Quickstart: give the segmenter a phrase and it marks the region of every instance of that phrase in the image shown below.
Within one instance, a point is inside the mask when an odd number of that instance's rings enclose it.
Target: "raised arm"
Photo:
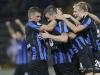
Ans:
[[[7,20],[6,25],[10,34],[13,39],[16,39],[16,35],[14,30],[11,26],[11,24],[9,20],[8,22]]]
[[[19,26],[24,34],[25,34],[25,27],[21,21],[20,19],[15,19],[15,23]]]

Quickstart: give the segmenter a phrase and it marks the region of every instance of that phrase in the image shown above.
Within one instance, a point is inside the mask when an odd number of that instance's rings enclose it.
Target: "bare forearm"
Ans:
[[[11,23],[12,22],[8,21],[5,23],[8,30],[10,34],[13,39],[16,39],[16,35],[14,30],[11,26]]]
[[[80,25],[80,22],[78,20],[71,16],[70,18],[76,25],[76,26]]]
[[[21,29],[23,32],[24,34],[25,32],[25,28],[23,24],[21,24],[19,25]]]
[[[21,29],[24,34],[25,32],[25,26],[20,22],[18,23],[17,23]]]
[[[62,36],[60,35],[56,36],[54,35],[50,35],[49,39],[51,39],[55,41],[62,42],[66,43],[68,41],[68,37],[67,34]]]
[[[8,30],[10,34],[14,34],[16,32],[12,29],[13,28],[9,26],[8,29]]]
[[[63,20],[70,29],[75,33],[82,31],[83,27],[82,25],[75,26],[75,25],[68,20],[67,19],[63,19]]]
[[[95,15],[90,13],[88,14],[96,23],[100,24],[100,19]]]
[[[63,14],[63,17],[67,19],[68,18],[72,20],[76,26],[79,25],[80,25],[80,24],[79,20],[78,20],[71,15],[67,14]]]
[[[54,19],[52,22],[51,21],[48,25],[44,25],[46,26],[40,28],[41,31],[45,30],[46,31],[52,31],[55,27],[57,23]]]
[[[8,27],[8,30],[12,38],[16,38],[15,31],[11,28],[13,27]]]
[[[69,39],[74,39],[77,35],[75,33],[71,32],[69,32],[68,35]]]

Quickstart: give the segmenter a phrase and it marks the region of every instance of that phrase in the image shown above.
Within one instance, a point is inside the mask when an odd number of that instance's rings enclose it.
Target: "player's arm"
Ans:
[[[43,37],[45,39],[51,39],[58,42],[64,42],[64,43],[68,42],[68,34],[67,33],[63,33],[60,35],[55,35],[49,34],[49,33],[45,31],[45,33],[42,33],[40,34],[42,38]]]
[[[95,15],[91,13],[88,13],[89,16],[98,24],[100,24],[100,20],[99,17],[98,17]]]
[[[16,19],[15,22],[21,29],[24,34],[25,34],[25,27],[21,21],[19,20],[21,19]]]
[[[66,24],[72,31],[72,32],[77,33],[85,29],[86,28],[82,25],[78,23],[76,25],[72,23],[72,22],[67,19],[68,18],[70,17],[69,15],[65,16],[62,14],[60,14],[58,13],[62,11],[58,9],[57,8],[57,12],[56,19],[63,20]],[[73,19],[73,18],[72,17],[72,19]],[[75,20],[75,19],[74,18],[74,20]],[[66,17],[67,17],[67,18],[66,18]]]
[[[61,10],[57,9],[57,13],[58,15],[57,16],[61,15],[68,19],[68,18],[72,20],[75,24],[76,26],[79,25],[80,25],[80,24],[79,20],[78,20],[71,15],[69,14],[63,14]]]
[[[9,20],[8,22],[7,20],[6,25],[10,34],[13,39],[16,39],[16,35],[14,30],[11,26],[11,24]]]
[[[72,32],[69,32],[68,35],[68,37],[70,40],[75,38],[75,37],[78,35]]]
[[[80,24],[79,20],[78,20],[71,15],[67,14],[63,14],[64,17],[67,18],[71,19],[75,24],[76,26],[79,25],[80,25]]]
[[[57,19],[63,20],[66,24],[72,31],[72,32],[77,33],[84,30],[85,29],[90,25],[91,21],[90,17],[84,25],[80,24],[81,25],[76,25],[71,22],[63,16],[61,15],[57,15]]]
[[[76,26],[75,24],[71,23],[68,19],[64,18],[62,20],[66,23],[69,28],[75,33],[77,33],[85,29],[86,28],[82,25],[81,24]]]
[[[40,32],[41,30],[41,32],[46,31],[52,31],[55,27],[57,23],[56,20],[52,20],[51,22],[46,25],[37,25],[33,23],[31,23],[31,22],[27,24],[29,28],[30,27],[32,29]]]
[[[51,22],[46,25],[42,25],[40,28],[40,31],[52,31],[55,27],[57,23],[56,20],[52,20]]]

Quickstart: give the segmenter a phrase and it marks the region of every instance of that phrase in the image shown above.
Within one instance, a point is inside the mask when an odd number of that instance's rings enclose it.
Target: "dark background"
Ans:
[[[22,18],[26,16],[27,12],[27,9],[31,6],[37,6],[41,8],[42,9],[43,9],[47,6],[51,4],[57,6],[57,7],[61,7],[65,9],[63,10],[65,10],[74,3],[79,1],[83,1],[81,0],[0,0],[0,18],[3,18],[1,19],[0,20],[5,20],[6,19],[18,17]],[[88,1],[86,2],[92,3],[100,0],[82,0],[84,1]],[[67,12],[71,11],[72,10],[67,10]]]

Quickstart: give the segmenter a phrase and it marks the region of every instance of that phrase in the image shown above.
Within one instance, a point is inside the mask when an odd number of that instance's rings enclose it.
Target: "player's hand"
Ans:
[[[48,39],[50,35],[46,30],[44,33],[40,33],[40,36],[45,39]]]
[[[57,14],[62,15],[63,14],[61,8],[57,8]]]
[[[66,19],[64,18],[69,17],[68,15],[63,15],[62,11],[59,9],[57,9],[56,19],[61,20]],[[65,16],[66,16],[67,17],[65,17]]]
[[[64,14],[62,15],[66,18],[70,18],[72,16],[68,14]]]
[[[15,22],[18,23],[20,22],[20,19],[15,19]]]
[[[8,21],[4,24],[8,27],[9,27],[11,23],[9,22],[11,21]]]
[[[15,23],[19,25],[20,23],[21,25],[21,23],[20,19],[15,19]]]
[[[56,14],[56,19],[61,20],[63,20],[65,17],[64,16],[60,14]]]
[[[70,39],[73,39],[78,35],[71,32],[69,32],[68,35]]]
[[[40,28],[40,31],[44,32],[46,27],[46,25],[42,25]]]

